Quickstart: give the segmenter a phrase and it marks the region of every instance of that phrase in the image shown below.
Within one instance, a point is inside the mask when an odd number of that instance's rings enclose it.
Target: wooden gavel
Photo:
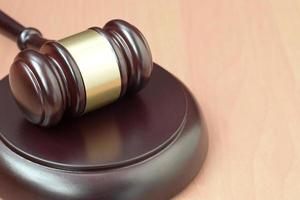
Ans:
[[[34,28],[26,28],[4,13],[0,10],[0,29],[17,42],[18,46],[21,51],[15,58],[9,73],[9,80],[12,93],[18,105],[28,120],[33,123],[42,126],[51,126],[57,124],[62,118],[66,114],[70,116],[78,116],[106,105],[122,97],[128,93],[135,93],[144,87],[150,77],[152,70],[152,58],[150,50],[146,40],[139,30],[131,24],[121,20],[114,20],[110,21],[102,28],[94,27],[82,32],[57,41],[44,39],[40,31]]]

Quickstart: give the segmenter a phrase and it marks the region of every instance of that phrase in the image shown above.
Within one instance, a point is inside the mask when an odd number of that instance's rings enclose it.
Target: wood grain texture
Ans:
[[[40,28],[46,37],[58,39],[96,25],[101,26],[112,18],[121,18],[135,24],[144,33],[150,44],[154,60],[180,78],[191,90],[195,95],[202,108],[209,131],[210,147],[207,160],[202,171],[190,186],[174,199],[181,200],[204,199],[208,200],[225,199],[291,200],[300,198],[300,48],[300,0],[250,0],[206,0],[194,1],[176,0],[162,1],[158,0],[148,1],[98,1],[61,1],[57,0],[47,1],[32,0],[28,1],[16,1],[0,0],[0,8],[25,24]],[[15,44],[0,35],[1,77],[8,73],[9,66],[18,51]]]

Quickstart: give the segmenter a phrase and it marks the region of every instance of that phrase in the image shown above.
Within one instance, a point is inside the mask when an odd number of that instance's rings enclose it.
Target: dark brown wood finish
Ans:
[[[48,40],[44,38],[43,37],[40,31],[34,28],[32,28],[28,27],[30,28],[25,28],[20,34],[18,37],[17,42],[17,44],[20,50],[22,50],[30,48],[32,49],[39,50],[43,44],[45,44]]]
[[[200,111],[193,97],[182,83],[158,65],[154,65],[152,77],[152,57],[147,43],[142,35],[135,27],[121,20],[115,20],[106,24],[103,29],[92,28],[100,34],[104,34],[109,40],[117,56],[122,79],[121,95],[141,91],[135,95],[128,95],[115,103],[76,119],[66,119],[56,126],[46,129],[31,124],[22,118],[22,113],[32,122],[43,126],[53,125],[59,122],[66,112],[73,116],[82,114],[86,103],[84,84],[79,69],[72,57],[63,46],[56,42],[44,39],[38,30],[31,28],[22,29],[17,23],[4,14],[0,20],[8,26],[7,30],[13,37],[17,37],[19,49],[25,49],[18,54],[11,68],[9,78],[0,81],[0,96],[2,97],[0,107],[0,196],[6,200],[32,199],[49,200],[80,200],[84,199],[95,200],[104,199],[121,200],[163,200],[171,198],[187,186],[200,170],[207,152],[208,140],[205,126],[201,120]],[[17,100],[17,105],[12,99]],[[18,110],[18,104],[22,111]]]
[[[156,64],[149,82],[137,95],[130,95],[115,103],[80,118],[64,121],[57,126],[49,129],[44,129],[26,122],[12,99],[10,92],[7,77],[0,82],[0,94],[3,98],[0,105],[0,196],[6,200],[32,199],[49,200],[80,200],[84,199],[95,200],[101,199],[106,200],[164,200],[169,199],[186,187],[199,171],[203,163],[207,150],[207,133],[196,102],[188,91],[177,79]]]
[[[49,41],[41,47],[40,52],[30,49],[23,50],[17,55],[10,69],[10,86],[16,101],[28,120],[35,124],[43,126],[49,126],[57,124],[65,114],[65,112],[69,112],[74,116],[79,115],[84,112],[85,104],[85,94],[84,85],[78,68],[69,53],[60,45],[58,43]]]
[[[16,101],[26,117],[31,122],[43,126],[52,126],[57,124],[67,112],[72,116],[79,116],[84,113],[86,102],[86,97],[84,83],[79,69],[75,61],[66,49],[57,42],[48,40],[43,38],[41,32],[34,28],[25,28],[4,13],[0,11],[0,28],[5,29],[13,38],[17,38],[17,44],[22,51],[17,55],[11,67],[9,76],[11,89]],[[150,77],[152,70],[152,56],[148,45],[145,39],[138,29],[125,21],[119,20],[112,20],[105,25],[103,29],[93,27],[92,29],[105,36],[110,42],[117,56],[121,77],[121,97],[128,93],[133,93],[137,92],[144,87]]]
[[[126,62],[120,62],[120,68],[122,79],[127,80],[126,83],[122,81],[122,86],[121,97],[127,92],[134,93],[140,90],[145,86],[148,81],[152,71],[152,57],[150,49],[148,44],[146,40],[142,34],[137,28],[126,22],[122,20],[112,20],[104,26],[102,31],[98,28],[93,28],[100,32],[105,32],[108,36],[108,37],[114,45],[113,46],[116,52],[120,52],[122,56],[119,60],[123,60],[124,57]],[[120,56],[120,53],[116,54]]]
[[[17,43],[20,50],[22,50],[30,47],[31,48],[39,49],[47,40],[43,38],[41,32],[35,28],[25,27],[21,24],[5,13],[1,10],[0,11],[0,31],[5,35],[10,38]]]
[[[17,39],[21,33],[25,28],[25,27],[12,18],[6,14],[1,10],[0,11],[0,29],[2,33],[16,42],[17,42]]]

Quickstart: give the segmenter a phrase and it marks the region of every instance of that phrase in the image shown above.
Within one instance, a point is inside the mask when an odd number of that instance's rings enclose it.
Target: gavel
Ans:
[[[112,20],[105,24],[103,28],[95,27],[90,28],[84,31],[57,41],[43,38],[41,32],[35,28],[25,27],[4,13],[0,9],[0,28],[8,36],[16,42],[21,51],[15,58],[11,66],[9,73],[9,81],[12,94],[24,116],[28,120],[32,123],[45,127],[56,125],[65,115],[73,117],[80,116],[88,112],[99,108],[117,100],[129,93],[135,93],[142,89],[150,78],[153,66],[152,58],[148,43],[140,31],[132,25],[122,20]]]

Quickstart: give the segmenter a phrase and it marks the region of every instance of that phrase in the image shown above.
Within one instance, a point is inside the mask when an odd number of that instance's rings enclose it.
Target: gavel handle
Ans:
[[[48,40],[43,38],[41,32],[38,30],[34,28],[27,28],[22,25],[18,22],[6,14],[1,10],[0,11],[0,31],[5,35],[17,43],[20,50],[27,49],[25,48],[39,49],[44,43],[48,41]]]
[[[25,28],[25,27],[15,20],[9,16],[1,10],[0,11],[0,29],[2,33],[11,39],[15,41],[17,41],[17,40],[19,36]]]

